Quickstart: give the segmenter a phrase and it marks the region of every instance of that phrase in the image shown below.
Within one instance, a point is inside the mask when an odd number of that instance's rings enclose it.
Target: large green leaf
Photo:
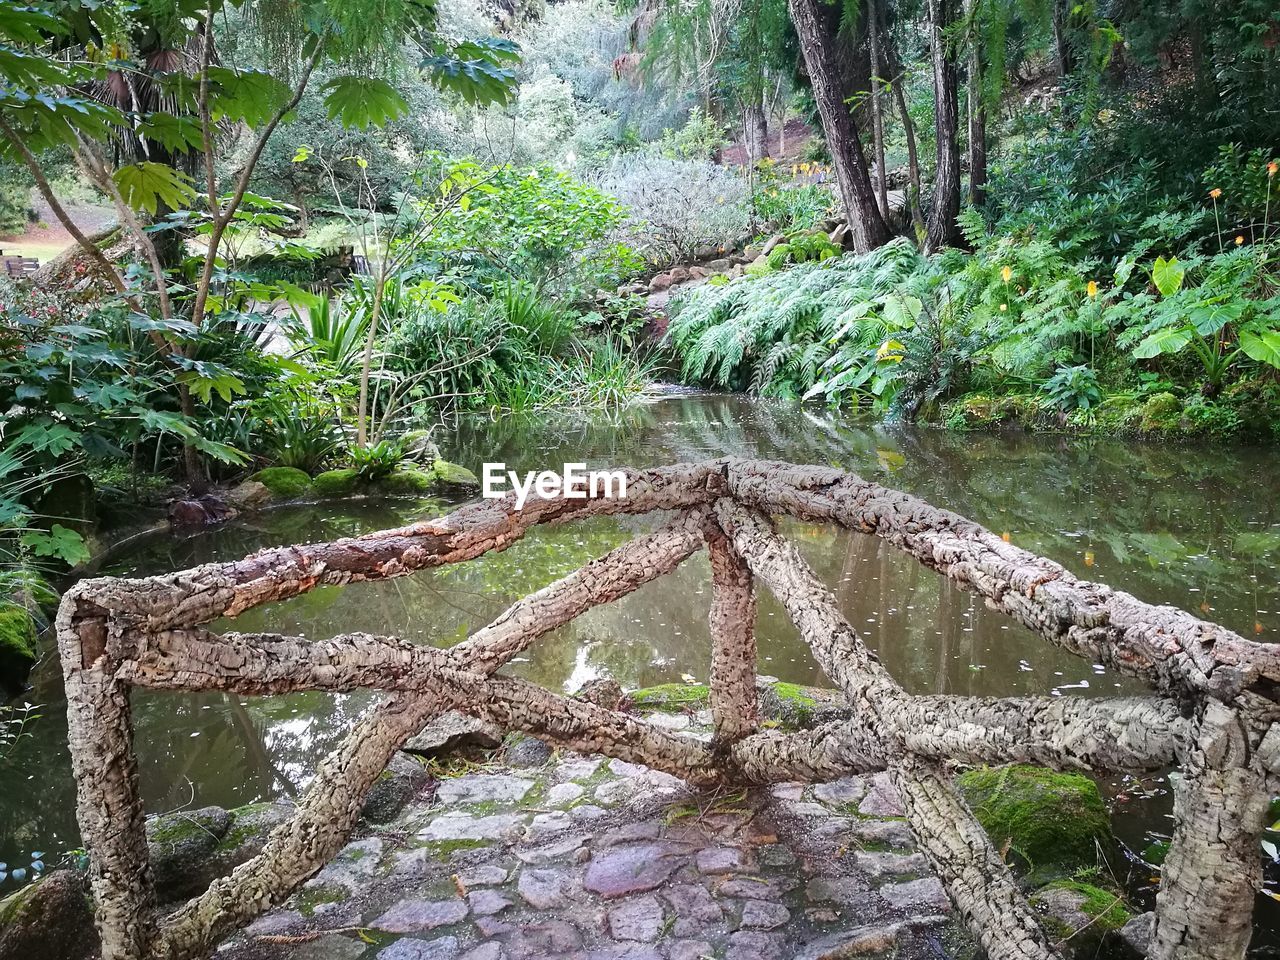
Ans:
[[[1167,327],[1152,333],[1139,343],[1133,352],[1134,356],[1141,359],[1147,359],[1166,353],[1176,353],[1182,350],[1192,339],[1193,331],[1186,327]]]
[[[0,6],[0,38],[12,42],[36,45],[44,41],[48,34],[60,34],[66,32],[66,27],[57,16],[49,12],[30,6],[4,4]]]
[[[167,149],[173,152],[184,152],[201,148],[203,143],[202,131],[199,123],[194,117],[181,117],[161,112],[155,112],[146,115],[137,126],[137,133],[141,136],[161,144]]]
[[[513,67],[520,59],[519,47],[512,41],[496,38],[438,44],[434,54],[425,58],[421,65],[438,87],[459,94],[466,101],[475,105],[501,104],[509,100],[515,88],[516,75]]]
[[[76,531],[55,523],[49,531],[33,530],[26,533],[22,538],[23,544],[37,556],[58,558],[73,567],[86,562],[91,558],[91,554],[84,541],[83,537]]]
[[[124,199],[131,207],[155,215],[161,204],[171,210],[177,210],[190,205],[195,200],[196,192],[189,177],[167,165],[148,161],[123,166],[117,170],[113,178]]]
[[[210,67],[208,72],[210,80],[210,109],[214,121],[225,120],[241,122],[253,129],[264,125],[287,103],[292,91],[283,81],[269,73],[256,70],[238,70],[222,67]]]
[[[1185,276],[1185,271],[1175,256],[1167,260],[1160,256],[1155,262],[1152,272],[1152,281],[1163,296],[1167,297],[1171,296],[1180,290]]]
[[[1268,329],[1247,329],[1240,330],[1239,337],[1240,349],[1249,357],[1257,362],[1264,363],[1276,368],[1280,368],[1280,330]]]
[[[353,75],[338,77],[324,85],[326,106],[330,119],[338,119],[344,127],[364,130],[371,126],[380,127],[405,115],[409,108],[409,102],[401,93],[384,80]]]
[[[1237,321],[1243,313],[1244,304],[1238,301],[1220,303],[1203,303],[1193,308],[1188,315],[1191,323],[1200,334],[1207,337],[1216,334],[1226,325]]]

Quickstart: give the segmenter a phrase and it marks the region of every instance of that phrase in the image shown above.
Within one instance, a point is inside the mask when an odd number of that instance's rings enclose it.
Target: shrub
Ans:
[[[750,232],[750,219],[747,207],[748,191],[745,179],[730,169],[704,161],[678,160],[647,153],[620,154],[593,177],[595,187],[619,199],[630,211],[626,235],[652,262],[663,263],[692,259],[701,251],[736,247]]]

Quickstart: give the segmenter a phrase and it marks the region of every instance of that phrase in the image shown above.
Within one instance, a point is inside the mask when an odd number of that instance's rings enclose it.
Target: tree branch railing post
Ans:
[[[1170,607],[1152,606],[1013,546],[966,519],[838,470],[754,461],[726,460],[630,472],[626,498],[533,497],[518,511],[512,499],[477,502],[435,520],[330,543],[268,549],[241,560],[142,580],[87,579],[68,591],[56,621],[67,692],[69,742],[104,960],[192,960],[287,897],[337,853],[356,826],[369,790],[398,749],[438,713],[456,709],[568,748],[646,764],[697,785],[828,780],[851,774],[888,771],[922,851],[972,932],[994,960],[1046,960],[1059,956],[1002,858],[951,781],[950,766],[1014,761],[1099,773],[1184,768],[1175,803],[1176,825],[1158,897],[1153,960],[1243,960],[1252,927],[1247,904],[1260,883],[1259,847],[1268,798],[1280,783],[1280,652]],[[135,686],[164,690],[217,690],[252,696],[307,690],[377,689],[387,694],[318,767],[292,818],[275,829],[260,853],[166,916],[156,916],[128,697]],[[769,517],[831,523],[881,538],[1061,648],[1147,681],[1157,695],[1113,699],[915,696],[902,689],[845,618],[833,596]],[[323,586],[392,578],[506,549],[537,524],[657,511],[675,514],[665,523],[521,600],[454,648],[441,650],[363,633],[324,639],[212,632],[207,623]],[[497,672],[539,638],[596,606],[612,602],[669,573],[705,546],[711,566],[709,687],[714,736],[709,744]],[[851,717],[792,733],[761,729],[758,718],[755,626],[758,582],[776,596],[825,673],[853,707]]]

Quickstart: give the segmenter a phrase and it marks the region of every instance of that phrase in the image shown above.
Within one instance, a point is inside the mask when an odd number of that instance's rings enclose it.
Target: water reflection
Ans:
[[[732,397],[667,398],[610,417],[572,413],[457,421],[438,437],[447,457],[477,470],[484,461],[505,461],[512,470],[541,470],[584,459],[589,466],[652,465],[733,454],[839,465],[975,518],[1016,543],[1148,600],[1197,610],[1237,631],[1266,640],[1280,634],[1280,456],[1274,450],[1176,448],[1046,437],[962,435],[864,425],[817,411]],[[837,596],[844,612],[909,691],[956,694],[1111,694],[1137,688],[1103,668],[1061,653],[875,539],[823,526],[783,525]],[[338,742],[375,695],[302,694],[265,698],[135,693],[136,737],[145,802],[152,811],[213,803],[230,806],[292,794],[305,784],[318,759]],[[323,636],[358,630],[395,634],[419,643],[448,646],[498,615],[509,603],[660,522],[652,518],[599,519],[535,532],[506,552],[396,581],[325,589],[243,614],[233,628]],[[543,639],[509,669],[552,689],[572,690],[590,678],[609,674],[629,688],[707,674],[708,569],[701,555],[617,604],[595,610]],[[78,845],[57,667],[51,657],[36,673],[28,698],[48,706],[0,776],[0,859],[14,863],[31,850],[62,851]],[[265,545],[326,540],[448,512],[453,503],[433,500],[390,504],[357,503],[279,510],[197,538],[151,540],[106,571],[116,575],[147,575],[245,555]],[[795,682],[821,683],[820,673],[777,603],[766,595],[760,603],[760,672]]]

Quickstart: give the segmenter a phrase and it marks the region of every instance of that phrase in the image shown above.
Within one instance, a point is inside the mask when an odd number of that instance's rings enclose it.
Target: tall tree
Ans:
[[[968,41],[967,73],[967,132],[969,176],[968,203],[978,207],[984,202],[987,177],[987,133],[986,100],[983,79],[983,49],[977,20],[978,0],[965,0],[965,12]]]
[[[855,248],[859,252],[867,252],[887,242],[891,234],[877,203],[876,194],[857,129],[839,73],[839,60],[834,27],[822,13],[816,0],[788,0],[791,17],[796,30],[831,155]]]
[[[934,190],[927,226],[926,249],[932,251],[953,243],[958,237],[957,217],[960,209],[961,177],[958,135],[959,120],[957,55],[950,29],[957,18],[958,0],[928,0],[930,50],[934,85],[936,154]]]
[[[883,76],[882,72],[883,60],[881,53],[878,4],[876,0],[867,0],[867,16],[870,59],[870,99],[873,134],[873,145],[877,170],[876,182],[880,212],[887,222],[889,214],[884,125],[882,105]]]

